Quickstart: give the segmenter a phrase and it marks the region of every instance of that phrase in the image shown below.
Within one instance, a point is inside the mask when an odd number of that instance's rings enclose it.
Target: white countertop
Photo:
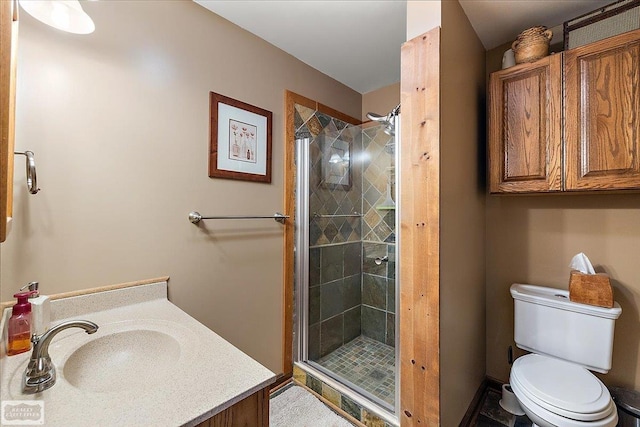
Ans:
[[[39,400],[44,402],[44,421],[46,426],[189,426],[198,424],[275,381],[275,374],[258,363],[174,305],[166,299],[166,282],[152,284],[51,301],[52,326],[66,320],[79,319],[93,321],[99,325],[98,331],[90,336],[78,328],[63,331],[53,338],[49,350],[57,372],[57,382],[52,388],[36,394],[23,394],[21,390],[22,375],[27,365],[31,352],[9,357],[3,352],[0,361],[0,400]],[[159,351],[150,344],[149,361],[171,357],[169,368],[155,369],[152,363],[146,363],[142,369],[148,374],[144,382],[112,381],[113,359],[108,363],[96,359],[95,370],[91,376],[105,379],[76,387],[73,379],[65,375],[67,359],[76,350],[92,340],[102,338],[115,332],[135,331],[141,329],[172,335],[177,341],[169,355],[153,353]]]

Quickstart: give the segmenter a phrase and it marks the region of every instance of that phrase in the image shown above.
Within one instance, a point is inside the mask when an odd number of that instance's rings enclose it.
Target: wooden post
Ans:
[[[439,150],[440,142],[440,29],[436,28],[407,42],[402,46],[401,61],[401,112],[400,201],[400,261],[400,368],[401,386],[399,411],[401,426],[436,426],[440,424],[439,301],[439,278],[440,166]]]

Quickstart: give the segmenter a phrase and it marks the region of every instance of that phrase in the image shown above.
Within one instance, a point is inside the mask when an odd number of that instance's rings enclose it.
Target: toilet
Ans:
[[[514,339],[517,346],[532,353],[519,357],[513,364],[510,375],[510,385],[523,410],[536,427],[615,427],[618,420],[616,407],[607,388],[591,371],[607,374],[611,366],[615,320],[621,315],[621,309],[617,301],[611,309],[571,302],[568,291],[559,289],[523,284],[513,284],[510,289],[514,302]]]

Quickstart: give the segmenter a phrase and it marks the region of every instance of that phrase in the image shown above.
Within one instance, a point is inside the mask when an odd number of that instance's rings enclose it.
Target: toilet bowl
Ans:
[[[510,385],[524,412],[538,427],[615,427],[618,420],[617,409],[606,386],[590,370],[606,374],[611,368],[615,320],[621,315],[621,308],[616,302],[613,308],[596,307],[571,301],[569,292],[565,290],[522,284],[513,284],[510,290],[514,303],[514,339],[518,347],[532,353],[517,358],[511,369]]]
[[[553,358],[536,354],[531,354],[517,359],[511,369],[510,384],[521,406],[529,418],[539,427],[615,427],[618,420],[616,408],[606,386],[588,370],[578,365]]]

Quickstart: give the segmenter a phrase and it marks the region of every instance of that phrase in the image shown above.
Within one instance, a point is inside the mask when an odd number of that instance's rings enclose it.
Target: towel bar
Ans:
[[[189,221],[194,224],[198,223],[204,219],[273,219],[277,222],[284,224],[289,215],[285,215],[277,212],[273,215],[267,216],[241,215],[214,216],[203,216],[198,212],[189,212]]]

